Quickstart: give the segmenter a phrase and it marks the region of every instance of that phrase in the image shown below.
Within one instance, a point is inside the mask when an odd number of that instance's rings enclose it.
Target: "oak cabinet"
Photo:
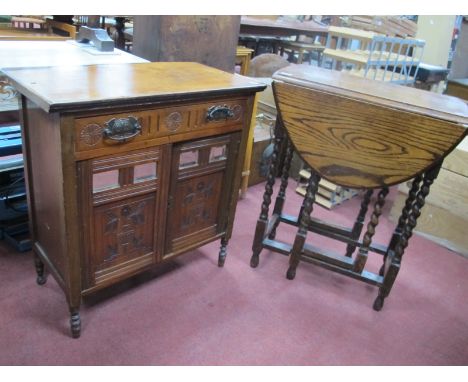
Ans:
[[[34,68],[4,71],[21,95],[21,118],[33,248],[39,285],[46,282],[46,271],[51,273],[65,292],[71,316],[70,323],[73,337],[80,337],[81,327],[79,309],[82,297],[214,240],[221,239],[218,265],[223,266],[226,255],[226,246],[231,235],[255,92],[263,90],[264,86],[246,78],[194,63],[146,63],[98,66]]]

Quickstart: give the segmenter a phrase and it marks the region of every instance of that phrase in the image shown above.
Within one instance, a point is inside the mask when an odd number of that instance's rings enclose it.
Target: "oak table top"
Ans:
[[[468,119],[468,106],[460,99],[423,90],[356,77],[346,73],[311,67],[290,66],[275,73],[273,86],[279,115],[293,144],[301,157],[323,177],[334,183],[351,188],[371,188],[387,186],[403,182],[424,171],[445,157],[467,135]]]

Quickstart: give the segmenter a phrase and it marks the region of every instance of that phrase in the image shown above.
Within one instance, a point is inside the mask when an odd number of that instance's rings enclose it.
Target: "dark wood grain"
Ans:
[[[323,91],[380,106],[415,113],[461,124],[467,124],[468,106],[458,98],[390,83],[358,77],[345,72],[334,71],[322,68],[300,65],[291,65],[276,72],[272,77],[277,81],[284,82],[319,91]]]
[[[408,180],[448,154],[466,135],[467,128],[460,123],[449,122],[411,112],[407,112],[327,92],[281,82],[274,82],[275,96],[281,119],[299,155],[322,176],[336,184],[352,188],[370,188],[388,186]]]

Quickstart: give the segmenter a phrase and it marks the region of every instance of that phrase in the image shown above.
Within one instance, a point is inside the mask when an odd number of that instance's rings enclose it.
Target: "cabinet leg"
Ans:
[[[43,263],[37,254],[34,254],[34,259],[35,267],[37,275],[36,281],[38,285],[43,285],[45,284],[47,280],[47,276],[45,273],[45,268]]]
[[[218,258],[218,265],[219,267],[223,267],[225,262],[225,260],[227,253],[227,248],[228,241],[225,237],[221,238],[221,245]]]
[[[70,321],[71,333],[73,338],[79,338],[81,334],[81,320],[78,308],[70,308]]]

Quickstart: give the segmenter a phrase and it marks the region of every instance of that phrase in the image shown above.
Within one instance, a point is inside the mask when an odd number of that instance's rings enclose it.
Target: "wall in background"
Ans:
[[[464,17],[460,27],[459,36],[455,51],[451,72],[449,78],[457,79],[462,78],[468,78],[468,22],[468,18]]]
[[[427,64],[441,66],[446,68],[448,63],[456,17],[455,15],[444,16],[438,15],[418,15],[418,28],[416,38],[421,39],[426,41],[422,61]]]

